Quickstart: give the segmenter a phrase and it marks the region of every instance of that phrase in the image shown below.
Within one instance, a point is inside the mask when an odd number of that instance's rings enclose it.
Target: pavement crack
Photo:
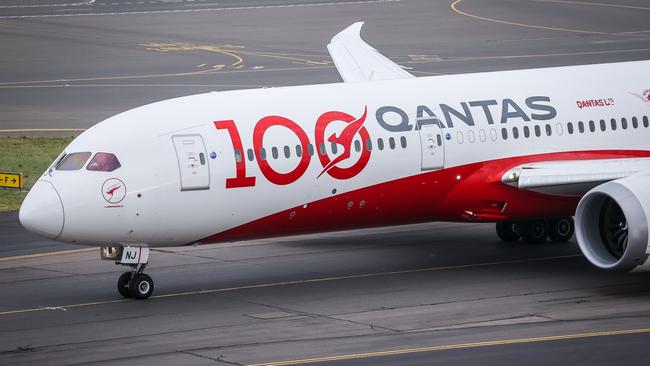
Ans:
[[[181,353],[213,361],[217,363],[224,363],[230,365],[240,366],[244,366],[243,364],[235,362],[224,360],[225,356],[224,355],[220,355],[216,358],[203,355],[199,354],[187,350],[177,351]]]

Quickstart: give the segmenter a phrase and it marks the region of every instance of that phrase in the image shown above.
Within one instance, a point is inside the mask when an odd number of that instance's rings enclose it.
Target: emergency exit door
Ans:
[[[437,125],[431,124],[428,124],[420,126],[419,134],[421,145],[421,171],[439,169],[444,168],[444,145],[441,128]]]
[[[205,190],[209,189],[210,177],[205,146],[201,135],[176,135],[171,137],[174,145],[179,166],[180,178],[180,187],[181,191]]]

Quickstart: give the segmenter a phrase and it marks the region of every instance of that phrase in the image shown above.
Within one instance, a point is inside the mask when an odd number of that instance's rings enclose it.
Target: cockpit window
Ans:
[[[62,157],[58,163],[56,164],[55,169],[59,171],[70,171],[77,170],[81,169],[92,153],[88,152],[79,152],[77,153],[71,153],[66,155]]]
[[[99,171],[110,172],[122,167],[119,161],[115,155],[111,153],[97,152],[85,169],[92,171]]]

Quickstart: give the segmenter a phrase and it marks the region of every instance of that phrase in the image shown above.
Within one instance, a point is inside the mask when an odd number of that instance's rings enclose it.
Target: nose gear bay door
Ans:
[[[204,143],[201,135],[193,134],[195,135],[176,135],[171,137],[174,145],[179,166],[180,176],[180,185],[181,191],[205,190],[209,189],[210,180],[209,167],[207,161],[207,156]]]
[[[421,145],[421,171],[440,169],[444,167],[444,143],[441,128],[435,124],[426,124],[421,126],[420,125],[419,134]]]

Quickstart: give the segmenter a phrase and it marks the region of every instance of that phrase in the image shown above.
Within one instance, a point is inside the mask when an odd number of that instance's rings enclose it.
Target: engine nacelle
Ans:
[[[597,186],[584,195],[577,207],[575,219],[577,240],[583,253],[592,264],[604,269],[625,272],[633,270],[650,270],[650,263],[646,263],[649,257],[648,250],[650,243],[648,226],[650,215],[650,175],[637,175],[620,179]]]

